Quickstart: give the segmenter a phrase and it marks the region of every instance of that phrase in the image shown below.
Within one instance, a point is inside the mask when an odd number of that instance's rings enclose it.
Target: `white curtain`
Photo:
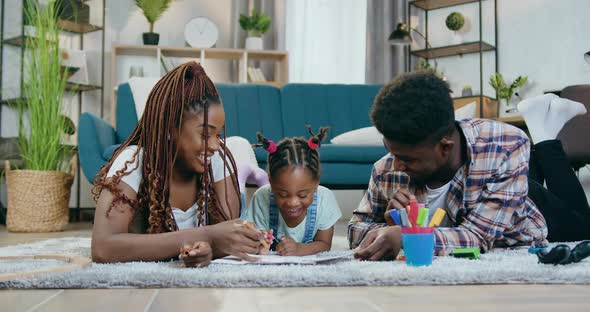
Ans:
[[[286,26],[285,45],[289,55],[289,82],[340,83],[356,83],[361,84],[365,82],[366,50],[367,0],[287,0],[286,11]]]

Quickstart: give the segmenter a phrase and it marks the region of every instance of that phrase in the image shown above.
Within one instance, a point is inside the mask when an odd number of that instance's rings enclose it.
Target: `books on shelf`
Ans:
[[[162,54],[160,56],[160,62],[165,74],[172,70],[175,66],[170,57],[167,57]]]
[[[262,68],[248,67],[247,71],[249,80],[251,82],[265,82],[267,81],[263,73],[261,69]]]

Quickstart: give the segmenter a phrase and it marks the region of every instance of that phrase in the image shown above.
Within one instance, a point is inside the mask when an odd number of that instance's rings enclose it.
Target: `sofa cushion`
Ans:
[[[352,130],[370,126],[369,111],[376,95],[382,86],[378,85],[349,85],[317,84],[286,84],[281,90],[282,122],[285,136],[308,136],[305,125],[310,124],[316,131],[319,126],[331,126],[326,142],[338,135]]]
[[[380,146],[383,145],[383,135],[373,126],[371,126],[346,132],[339,135],[330,140],[330,143],[334,144],[351,145],[376,145]]]
[[[370,179],[373,166],[373,163],[322,163],[321,169],[322,173],[320,179],[320,184],[333,189],[366,189],[368,183]],[[266,163],[262,163],[260,167],[266,170]]]
[[[324,162],[331,163],[368,163],[372,164],[380,159],[388,153],[388,152],[383,145],[374,145],[370,146],[364,145],[347,145],[325,144],[320,147],[320,159],[323,164]]]
[[[109,161],[114,152],[121,144],[116,144],[111,146],[110,146],[104,150],[102,154],[102,158],[106,161]]]
[[[134,129],[138,121],[134,102],[132,92],[128,83],[120,84],[117,91],[116,122],[116,128],[117,142],[124,142],[130,135]]]
[[[280,90],[273,86],[249,84],[217,84],[216,86],[223,102],[226,116],[226,136],[238,136],[246,138],[249,142],[254,143],[257,141],[255,132],[260,131],[266,136],[275,140],[280,140],[283,136],[283,130],[281,118],[280,94]]]
[[[348,145],[323,144],[320,148],[320,161],[323,163],[351,163],[372,164],[380,159],[388,153],[384,146]],[[268,154],[263,148],[257,148],[255,152],[257,161],[260,163],[266,162]]]

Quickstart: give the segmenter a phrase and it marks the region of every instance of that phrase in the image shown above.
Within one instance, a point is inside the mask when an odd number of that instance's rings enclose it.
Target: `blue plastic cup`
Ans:
[[[406,264],[410,266],[428,266],[432,264],[434,251],[434,242],[435,240],[434,233],[424,233],[414,234],[406,233],[402,235],[402,241]]]

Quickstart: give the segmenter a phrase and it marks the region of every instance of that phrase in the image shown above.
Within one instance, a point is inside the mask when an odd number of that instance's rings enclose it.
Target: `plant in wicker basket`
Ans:
[[[9,165],[5,164],[8,194],[7,227],[9,231],[28,232],[59,231],[64,229],[68,222],[70,190],[73,179],[70,166],[73,148],[63,144],[64,133],[71,133],[71,125],[69,119],[64,116],[63,95],[65,91],[67,75],[63,75],[62,58],[59,43],[58,15],[55,9],[55,0],[51,0],[48,6],[40,6],[38,1],[26,0],[25,14],[31,26],[35,26],[35,37],[27,37],[25,42],[26,54],[24,77],[23,100],[18,104],[19,118],[19,148],[23,161],[24,169],[12,170]]]

